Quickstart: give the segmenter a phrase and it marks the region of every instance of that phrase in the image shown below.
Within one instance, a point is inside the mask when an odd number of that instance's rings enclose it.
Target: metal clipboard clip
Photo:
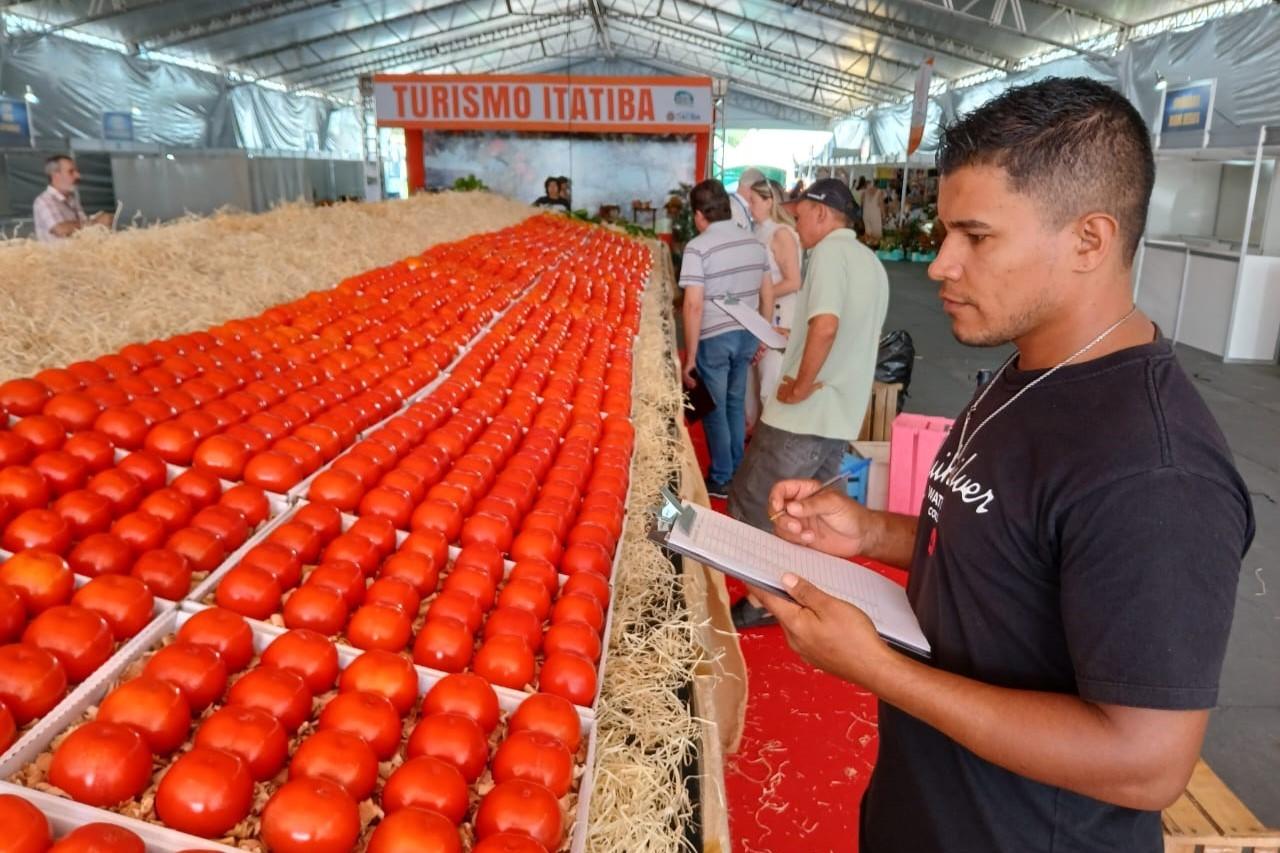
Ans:
[[[694,515],[692,509],[685,504],[669,487],[665,485],[659,488],[663,502],[655,511],[655,524],[648,534],[651,540],[665,547],[668,535],[678,524],[683,532],[690,532]]]

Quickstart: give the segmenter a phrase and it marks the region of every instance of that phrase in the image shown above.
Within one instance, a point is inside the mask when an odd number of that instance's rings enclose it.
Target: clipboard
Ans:
[[[776,331],[770,323],[756,310],[746,303],[732,297],[727,297],[716,302],[735,322],[751,333],[768,348],[781,351],[786,349],[788,339]]]
[[[931,657],[931,649],[910,606],[903,588],[865,567],[791,543],[705,508],[685,503],[665,486],[661,490],[663,500],[647,538],[663,547],[696,560],[720,572],[789,600],[794,600],[779,580],[784,570],[804,577],[826,592],[858,607],[871,619],[882,639],[901,650],[923,658]],[[690,541],[699,534],[699,525],[708,530],[712,524],[718,533],[741,543],[758,559],[729,554],[717,549],[713,538],[703,542]]]

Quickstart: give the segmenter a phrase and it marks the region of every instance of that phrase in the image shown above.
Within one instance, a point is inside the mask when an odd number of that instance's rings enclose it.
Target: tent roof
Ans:
[[[354,96],[360,75],[382,72],[510,73],[560,70],[568,63],[623,62],[663,72],[696,73],[726,80],[746,111],[796,126],[820,124],[864,107],[909,96],[916,67],[929,55],[935,58],[935,79],[948,81],[991,70],[1009,70],[1048,52],[1107,53],[1154,19],[1180,14],[1192,16],[1207,5],[1199,0],[731,0],[36,0],[29,2],[0,1],[0,9],[36,21],[49,32],[72,30],[125,43],[140,53],[163,53],[201,61],[294,88]],[[18,38],[41,37],[25,31]]]

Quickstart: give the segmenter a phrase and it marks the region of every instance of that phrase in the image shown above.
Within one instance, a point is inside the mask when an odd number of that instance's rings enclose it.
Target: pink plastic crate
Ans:
[[[935,457],[954,423],[953,419],[912,414],[899,414],[892,423],[889,468],[888,511],[912,515],[919,514],[925,492],[929,471]]]

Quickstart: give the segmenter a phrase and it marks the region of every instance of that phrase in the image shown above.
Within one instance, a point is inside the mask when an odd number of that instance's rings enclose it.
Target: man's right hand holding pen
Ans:
[[[775,522],[775,532],[780,538],[840,557],[862,556],[904,568],[910,565],[915,540],[916,517],[872,511],[838,491],[821,489],[821,484],[814,480],[784,480],[775,484],[770,492],[769,505],[771,513],[780,513]]]

